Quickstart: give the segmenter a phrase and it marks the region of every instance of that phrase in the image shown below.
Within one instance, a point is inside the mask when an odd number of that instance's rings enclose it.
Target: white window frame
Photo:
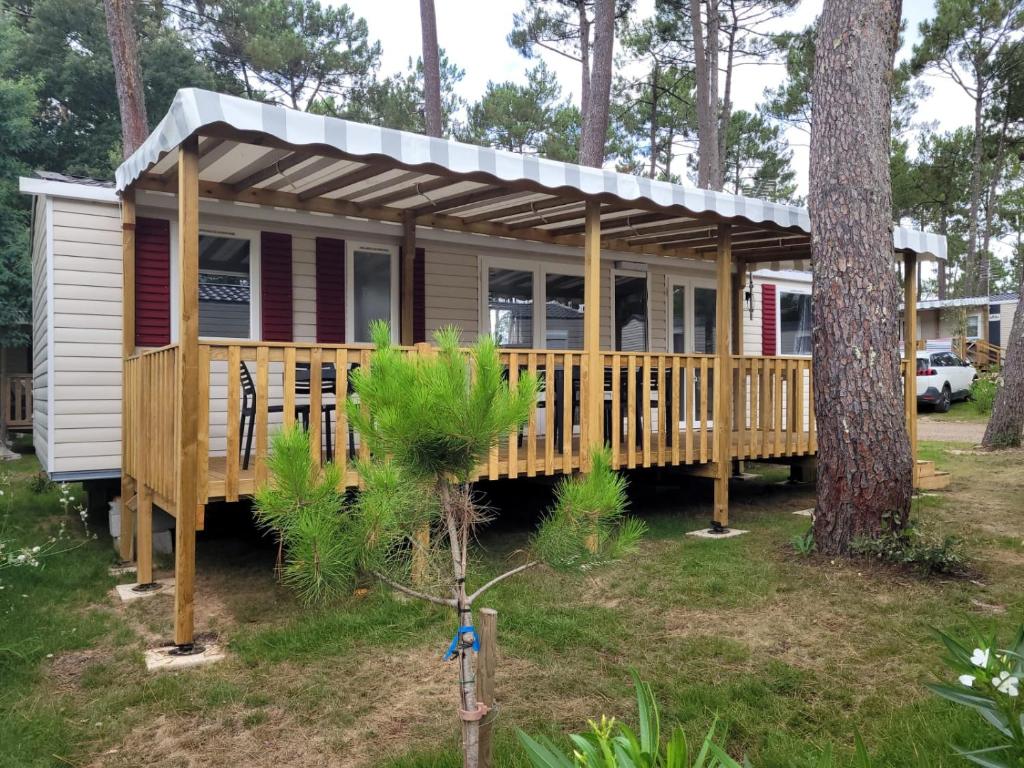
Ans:
[[[400,319],[401,315],[398,246],[379,242],[357,241],[345,240],[345,310],[346,314],[345,335],[347,343],[356,343],[354,339],[355,321],[355,297],[354,270],[355,252],[359,250],[387,253],[390,258],[390,275],[391,313],[390,324],[392,343],[398,343],[400,336]]]
[[[780,285],[776,284],[776,290],[777,296],[775,310],[776,331],[777,337],[776,342],[777,356],[804,358],[808,359],[813,355],[809,354],[787,354],[783,352],[782,347],[781,306],[782,304],[782,294],[787,293],[797,295],[812,295],[812,291],[810,287],[801,286],[797,288],[792,288],[788,287],[784,288]],[[813,326],[813,316],[812,318],[812,328]]]
[[[480,288],[480,324],[481,334],[492,334],[489,303],[489,273],[492,268],[510,270],[530,273],[532,277],[532,295],[534,311],[532,349],[547,349],[546,302],[546,280],[549,275],[559,275],[586,278],[583,266],[572,264],[502,256],[479,256]]]
[[[247,338],[235,337],[199,337],[203,340],[220,342],[243,341],[258,341],[262,339],[261,268],[260,231],[248,229],[218,229],[200,226],[199,234],[203,235],[248,240],[250,244],[250,315],[249,334]],[[178,343],[180,331],[180,311],[179,307],[180,295],[179,283],[180,279],[180,264],[178,240],[178,224],[176,220],[170,219],[170,275],[171,343]]]
[[[645,329],[646,353],[652,353],[651,325],[652,289],[651,270],[632,270],[613,267],[610,271],[609,285],[610,293],[609,310],[610,308],[609,323],[610,336],[609,346],[612,351],[620,351],[616,344],[615,322],[616,312],[616,278],[620,276],[638,278],[645,278],[647,291],[646,302],[646,325]]]
[[[717,281],[711,278],[688,277],[678,276],[669,274],[667,278],[666,309],[667,343],[670,353],[677,354],[695,354],[694,346],[695,338],[695,288],[701,288],[715,290],[717,303]],[[680,350],[675,349],[673,308],[673,294],[676,287],[682,287],[684,291],[684,336],[686,349]]]
[[[965,316],[965,334],[968,339],[979,339],[983,338],[982,333],[982,313],[972,313]],[[977,333],[973,335],[969,333],[969,323],[972,318],[977,319]]]

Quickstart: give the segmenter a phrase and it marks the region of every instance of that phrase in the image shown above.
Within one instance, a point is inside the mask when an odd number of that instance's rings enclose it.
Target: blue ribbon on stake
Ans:
[[[471,633],[473,637],[472,650],[478,653],[480,649],[480,640],[474,626],[470,625],[468,626],[460,626],[454,636],[443,658],[446,661],[454,657],[462,635],[467,633]]]

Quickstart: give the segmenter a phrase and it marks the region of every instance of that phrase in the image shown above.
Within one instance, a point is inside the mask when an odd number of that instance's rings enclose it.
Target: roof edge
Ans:
[[[81,183],[48,180],[30,177],[19,177],[19,191],[23,194],[38,196],[58,197],[115,204],[119,203],[118,193],[111,187],[103,187]]]

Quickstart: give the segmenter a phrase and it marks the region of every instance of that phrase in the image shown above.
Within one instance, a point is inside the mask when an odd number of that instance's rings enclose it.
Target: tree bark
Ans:
[[[148,135],[148,124],[137,37],[133,22],[133,0],[103,0],[108,38],[111,49],[114,73],[121,120],[123,155],[126,159],[143,143]]]
[[[590,44],[590,21],[587,15],[587,0],[578,0],[580,47],[580,57],[582,73],[581,78],[581,113],[584,117],[588,114],[591,77]]]
[[[698,127],[698,186],[707,189],[721,189],[718,129],[718,122],[716,111],[718,95],[717,90],[717,28],[717,0],[706,0],[708,7],[708,35],[705,43],[704,26],[701,12],[702,0],[690,0],[690,11],[694,48]]]
[[[1021,447],[1024,428],[1024,278],[1020,280],[1019,294],[1022,300],[1017,303],[1003,367],[999,377],[999,383],[993,410],[981,444],[987,448]]]
[[[724,73],[725,77],[722,102],[718,126],[718,150],[719,172],[721,182],[716,189],[723,189],[726,177],[726,170],[728,133],[732,110],[731,96],[735,54],[736,38],[739,22],[737,17],[735,0],[730,0],[730,9],[732,20],[727,37],[726,63]],[[739,194],[739,179],[737,179],[737,194]],[[737,168],[737,178],[739,173]]]
[[[427,136],[442,137],[442,113],[440,89],[440,67],[435,8],[433,0],[420,0],[422,44],[422,56],[424,76],[424,93],[425,131]]]
[[[891,220],[890,138],[892,71],[901,11],[899,0],[826,0],[817,33],[810,163],[810,212],[812,239],[814,399],[818,430],[817,512],[814,524],[814,541],[822,553],[846,553],[855,537],[875,535],[906,522],[912,491],[912,456],[905,416],[899,349],[899,290],[893,263]]]
[[[580,154],[580,164],[600,168],[604,160],[607,133],[614,39],[614,23],[615,5],[614,0],[598,0],[595,6],[593,64],[591,70],[589,95],[587,101],[587,111],[583,117],[583,127]]]
[[[658,120],[658,97],[659,75],[659,66],[656,62],[652,70],[651,83],[651,104],[649,133],[650,149],[650,161],[648,173],[648,178],[655,179],[657,174],[657,161],[658,151],[657,142]]]
[[[982,182],[983,130],[983,95],[984,91],[983,80],[979,73],[977,77],[977,90],[975,98],[974,119],[974,128],[968,233],[965,289],[967,297],[979,296],[984,284],[978,245],[978,221]],[[979,71],[981,65],[976,65],[975,70]]]

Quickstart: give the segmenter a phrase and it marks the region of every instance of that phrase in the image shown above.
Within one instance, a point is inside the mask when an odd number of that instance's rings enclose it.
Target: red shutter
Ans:
[[[293,336],[292,239],[290,235],[270,232],[261,232],[261,287],[262,341],[292,342]]]
[[[317,238],[315,251],[316,255],[316,303],[317,341],[323,343],[345,343],[345,241],[332,238]]]
[[[776,286],[772,284],[762,284],[762,356],[773,356],[777,355],[776,302]]]
[[[158,347],[170,344],[170,221],[161,219],[137,218],[135,230],[135,311],[136,345],[143,347]]]

